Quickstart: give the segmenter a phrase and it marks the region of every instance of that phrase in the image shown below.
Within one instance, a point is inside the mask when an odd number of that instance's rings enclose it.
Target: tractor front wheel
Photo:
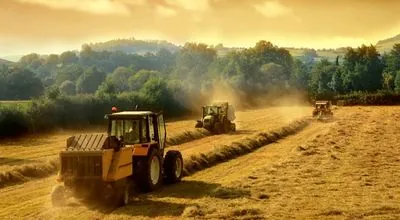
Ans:
[[[139,166],[137,175],[135,178],[139,189],[144,192],[148,192],[152,191],[157,188],[160,184],[161,181],[162,167],[161,157],[160,156],[158,150],[154,149],[153,148],[150,152],[149,156],[144,158],[141,158],[139,162]]]
[[[164,164],[165,182],[169,184],[175,183],[181,181],[181,180],[183,173],[183,159],[181,154],[179,151],[175,151],[171,150],[172,151],[168,151],[166,155],[164,160]]]
[[[128,183],[127,183],[119,190],[118,195],[118,202],[119,206],[124,206],[129,204],[130,196],[131,185]]]

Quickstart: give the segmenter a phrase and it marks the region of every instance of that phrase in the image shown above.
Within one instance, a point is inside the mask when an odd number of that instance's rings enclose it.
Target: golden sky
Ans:
[[[262,39],[270,41],[279,46],[308,47],[319,48],[332,48],[344,46],[358,46],[363,43],[374,44],[379,40],[400,34],[400,0],[394,0],[0,0],[0,56],[30,52],[47,53],[58,53],[66,50],[77,49],[84,43],[102,41],[118,38],[157,39],[167,40],[179,44],[187,42],[201,42],[211,44],[222,43],[227,46],[253,46],[257,41]]]

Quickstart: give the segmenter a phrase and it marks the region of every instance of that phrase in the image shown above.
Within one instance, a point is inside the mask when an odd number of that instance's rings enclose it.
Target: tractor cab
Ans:
[[[120,112],[115,112],[111,114],[106,115],[106,119],[109,121],[108,126],[108,135],[110,138],[117,139],[123,146],[130,145],[152,143],[159,143],[161,149],[163,149],[165,145],[166,133],[165,125],[162,114],[157,114],[150,111],[124,111]]]
[[[220,111],[220,107],[216,106],[212,106],[208,105],[210,106],[204,106],[203,109],[203,117],[206,117],[208,115],[218,115]]]

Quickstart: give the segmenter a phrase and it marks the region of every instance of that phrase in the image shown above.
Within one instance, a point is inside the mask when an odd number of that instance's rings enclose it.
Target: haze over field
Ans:
[[[378,1],[366,0],[346,1],[342,0],[334,1],[326,1],[264,0],[236,1],[228,0],[147,0],[38,0],[2,0],[0,8],[0,24],[3,28],[0,38],[0,57],[9,57],[16,54],[39,53],[60,53],[67,50],[79,49],[81,44],[88,42],[94,42],[134,36],[140,39],[158,39],[167,40],[176,44],[182,44],[189,41],[203,42],[209,44],[215,44],[222,43],[227,46],[253,46],[255,42],[261,39],[269,40],[282,47],[334,48],[346,46],[358,46],[362,44],[374,44],[380,40],[397,34],[400,26],[400,17],[398,17],[400,2],[394,0]]]

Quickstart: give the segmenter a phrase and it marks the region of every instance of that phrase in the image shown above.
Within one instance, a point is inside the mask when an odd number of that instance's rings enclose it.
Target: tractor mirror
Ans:
[[[107,114],[104,116],[105,121],[106,120],[110,119],[109,118]]]

